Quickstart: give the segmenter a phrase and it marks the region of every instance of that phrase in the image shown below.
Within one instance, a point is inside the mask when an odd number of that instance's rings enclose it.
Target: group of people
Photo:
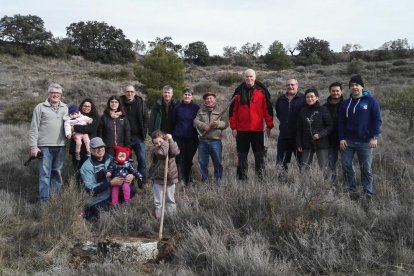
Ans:
[[[70,139],[70,153],[78,182],[83,184],[90,196],[85,211],[85,218],[97,217],[100,209],[106,209],[120,201],[128,203],[136,192],[131,184],[135,177],[141,183],[153,182],[155,217],[160,218],[162,190],[163,181],[167,181],[166,204],[167,211],[173,213],[175,209],[175,185],[180,179],[187,185],[193,184],[192,173],[193,158],[198,150],[198,162],[202,182],[209,183],[208,163],[211,156],[214,169],[213,183],[220,184],[223,176],[222,157],[222,133],[229,125],[236,142],[238,160],[237,173],[238,180],[247,180],[248,154],[251,146],[254,155],[256,176],[260,182],[265,176],[266,141],[274,125],[273,121],[274,111],[269,91],[264,84],[256,80],[255,70],[249,69],[244,72],[244,80],[235,90],[230,102],[226,105],[217,105],[217,96],[212,90],[202,95],[203,103],[201,107],[193,102],[193,88],[184,88],[180,102],[173,97],[173,88],[168,85],[163,87],[162,95],[149,112],[144,99],[137,95],[133,85],[126,85],[122,97],[112,96],[108,99],[104,113],[100,116],[92,99],[84,99],[79,106],[73,105],[68,106],[61,101],[63,87],[55,83],[49,86],[47,99],[35,107],[29,133],[31,156],[36,157],[40,152],[44,155],[39,161],[39,201],[44,202],[61,189],[62,183],[61,173],[64,160],[66,139]],[[275,102],[276,117],[279,121],[279,134],[277,144],[277,164],[287,171],[293,153],[300,167],[308,170],[315,154],[320,168],[326,178],[330,178],[334,189],[336,181],[336,164],[340,152],[345,181],[352,198],[357,196],[353,156],[357,154],[361,170],[363,188],[367,198],[372,198],[372,149],[376,147],[381,125],[380,109],[377,100],[364,87],[363,79],[358,74],[349,80],[350,97],[344,100],[341,83],[335,82],[328,87],[330,95],[325,104],[320,104],[318,91],[314,87],[299,93],[297,79],[287,79],[286,90]],[[151,165],[147,171],[145,139],[148,133],[153,141],[150,155]],[[138,164],[136,169],[129,163],[133,151]],[[164,179],[166,158],[168,162],[167,179]]]

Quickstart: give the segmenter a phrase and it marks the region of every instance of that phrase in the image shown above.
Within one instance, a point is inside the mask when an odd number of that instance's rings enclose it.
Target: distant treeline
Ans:
[[[44,22],[40,17],[33,15],[17,15],[11,16],[4,16],[0,21],[0,54],[9,54],[16,57],[25,54],[59,58],[67,58],[74,55],[83,57],[88,60],[112,64],[121,64],[135,61],[140,57],[144,56],[154,50],[155,46],[160,44],[187,62],[202,66],[213,65],[228,65],[249,66],[262,64],[272,69],[279,70],[301,65],[305,66],[315,64],[329,65],[339,62],[345,62],[357,59],[367,61],[380,61],[414,57],[414,50],[410,48],[407,38],[385,42],[382,46],[375,50],[362,51],[362,46],[358,44],[345,44],[340,52],[333,52],[328,41],[323,40],[312,37],[307,37],[298,41],[295,45],[284,45],[276,39],[265,52],[261,43],[252,43],[248,42],[239,49],[234,46],[227,46],[223,48],[223,56],[215,55],[211,56],[205,43],[201,41],[193,42],[185,46],[173,43],[171,37],[157,38],[153,41],[144,42],[137,39],[134,43],[126,38],[122,30],[109,25],[104,22],[93,21],[72,23],[66,29],[67,38],[54,37],[52,33],[45,30]]]

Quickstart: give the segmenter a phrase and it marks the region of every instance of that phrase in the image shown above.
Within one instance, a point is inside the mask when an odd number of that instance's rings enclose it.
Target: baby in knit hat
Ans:
[[[90,156],[90,139],[88,134],[78,133],[72,131],[72,126],[77,125],[85,125],[93,123],[93,119],[87,116],[80,113],[78,106],[74,105],[70,105],[68,109],[68,114],[70,115],[64,117],[65,123],[64,122],[65,136],[69,139],[73,139],[75,142],[75,159],[79,161],[80,159],[80,154],[82,142],[83,141],[85,145],[87,153],[87,156]]]

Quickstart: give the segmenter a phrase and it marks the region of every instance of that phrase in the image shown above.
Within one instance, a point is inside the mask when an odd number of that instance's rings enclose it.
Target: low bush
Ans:
[[[89,75],[95,77],[106,80],[116,80],[120,81],[129,80],[133,79],[134,76],[132,71],[125,68],[122,68],[118,70],[114,70],[110,68],[108,69],[100,71],[90,72],[89,71]]]
[[[44,101],[44,99],[36,98],[32,98],[30,99],[25,99],[21,101],[10,106],[4,110],[4,113],[3,122],[7,124],[15,124],[30,123],[31,121],[33,111],[35,106],[40,103]]]
[[[219,76],[217,80],[220,85],[225,86],[230,86],[235,83],[239,83],[243,81],[243,77],[239,74],[235,73],[226,73],[228,74],[223,74]]]
[[[348,65],[347,70],[348,74],[358,74],[362,73],[362,72],[365,68],[366,64],[363,60],[357,59],[353,59]]]

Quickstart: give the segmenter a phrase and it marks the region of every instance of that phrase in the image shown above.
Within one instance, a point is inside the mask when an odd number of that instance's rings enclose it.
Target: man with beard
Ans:
[[[333,82],[329,87],[329,91],[330,95],[327,100],[327,101],[323,106],[327,107],[331,116],[333,124],[333,129],[328,136],[330,146],[328,156],[328,165],[330,170],[331,176],[332,189],[335,191],[336,190],[337,182],[336,165],[337,165],[339,149],[338,124],[338,115],[339,107],[343,100],[342,89],[342,84],[338,82]]]

